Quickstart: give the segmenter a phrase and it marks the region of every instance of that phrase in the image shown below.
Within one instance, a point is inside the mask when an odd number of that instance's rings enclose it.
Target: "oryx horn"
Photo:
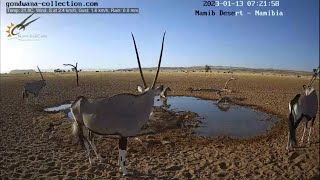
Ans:
[[[40,73],[42,80],[44,80],[42,73],[39,67],[37,66],[38,69]]]
[[[140,74],[143,82],[144,88],[144,89],[147,88],[147,87],[143,74],[141,67],[139,56],[138,51],[136,45],[135,38],[134,40],[134,35],[131,33],[133,40],[135,48],[136,55],[138,63]]]
[[[157,80],[158,75],[160,68],[162,57],[164,42],[166,32],[164,32],[162,43],[160,55],[158,65],[157,71],[152,85],[151,88],[153,89]]]

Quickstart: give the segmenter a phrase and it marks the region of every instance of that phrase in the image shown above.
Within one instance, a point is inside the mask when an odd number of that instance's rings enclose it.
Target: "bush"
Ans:
[[[206,65],[205,66],[205,72],[207,72],[211,70],[210,66]]]

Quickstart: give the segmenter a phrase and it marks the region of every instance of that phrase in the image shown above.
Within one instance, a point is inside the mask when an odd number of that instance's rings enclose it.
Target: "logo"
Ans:
[[[39,17],[28,22],[27,23],[28,19],[35,13],[33,13],[22,21],[22,22],[16,25],[15,25],[11,22],[9,26],[7,26],[8,30],[5,32],[9,34],[6,36],[10,39],[9,40],[13,39],[17,39],[23,41],[36,41],[45,38],[47,38],[47,35],[35,33],[36,34],[28,34],[24,33],[24,32],[28,26],[40,18],[41,17]]]

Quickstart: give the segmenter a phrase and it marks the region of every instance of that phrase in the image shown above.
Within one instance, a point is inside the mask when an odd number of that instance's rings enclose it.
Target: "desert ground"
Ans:
[[[316,120],[310,145],[300,143],[303,126],[299,126],[297,133],[297,146],[294,150],[289,152],[285,149],[287,141],[287,130],[288,102],[298,93],[302,93],[302,85],[309,82],[310,76],[285,75],[268,73],[253,73],[239,72],[231,74],[219,72],[185,72],[163,71],[159,74],[158,84],[162,84],[171,87],[172,91],[169,95],[181,95],[198,97],[215,100],[219,97],[209,89],[221,89],[229,77],[234,77],[238,79],[229,83],[229,87],[233,92],[226,94],[232,99],[233,103],[254,108],[277,116],[279,120],[269,132],[261,136],[245,139],[233,139],[225,137],[214,138],[200,137],[192,134],[192,128],[180,124],[186,122],[195,120],[197,116],[189,112],[173,113],[156,108],[153,119],[148,122],[148,127],[154,127],[155,131],[151,134],[139,136],[144,146],[140,144],[131,137],[128,142],[127,169],[134,174],[125,178],[120,172],[117,164],[118,152],[118,143],[116,139],[100,137],[96,140],[97,148],[105,158],[105,162],[96,162],[90,166],[85,150],[74,144],[71,132],[71,122],[64,119],[64,113],[48,113],[43,111],[44,108],[69,102],[81,95],[91,98],[109,97],[118,93],[137,93],[136,86],[141,83],[139,72],[79,72],[79,79],[80,87],[76,87],[75,74],[71,73],[43,73],[44,77],[48,83],[47,87],[42,90],[39,96],[39,104],[23,101],[21,92],[24,83],[40,79],[40,74],[22,74],[18,75],[2,74],[0,81],[1,92],[0,127],[0,178],[5,179],[99,179],[319,179],[320,170],[319,159],[319,115]],[[147,83],[151,84],[155,72],[145,71]],[[319,95],[319,80],[313,84]],[[199,88],[203,91],[190,91],[190,88]],[[93,153],[91,157],[96,158]]]

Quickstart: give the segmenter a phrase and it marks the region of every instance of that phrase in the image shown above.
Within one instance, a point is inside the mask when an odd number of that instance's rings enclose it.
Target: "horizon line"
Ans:
[[[212,65],[208,65],[208,66],[214,70],[215,69],[221,68],[222,69],[236,69],[255,70],[263,70],[282,71],[301,72],[313,72],[312,69],[309,71],[305,70],[289,69],[268,68],[258,68],[239,66],[226,66],[218,65],[216,66]],[[115,71],[128,70],[132,70],[139,69],[138,67],[135,67],[131,68],[119,68],[115,69],[111,68],[81,68],[82,71],[107,71]],[[199,68],[203,67],[203,68],[207,65],[197,65],[195,66],[165,66],[160,68],[160,70],[163,69],[180,69],[178,68],[184,69]],[[22,71],[33,70],[37,71],[36,67],[35,69],[13,69],[8,71],[0,72],[0,74],[10,73],[12,71]],[[71,68],[52,68],[48,69],[42,69],[40,70],[44,72],[47,71],[52,72],[56,69],[65,70],[70,70]],[[157,67],[145,67],[141,69],[153,70],[151,69],[157,69]]]

